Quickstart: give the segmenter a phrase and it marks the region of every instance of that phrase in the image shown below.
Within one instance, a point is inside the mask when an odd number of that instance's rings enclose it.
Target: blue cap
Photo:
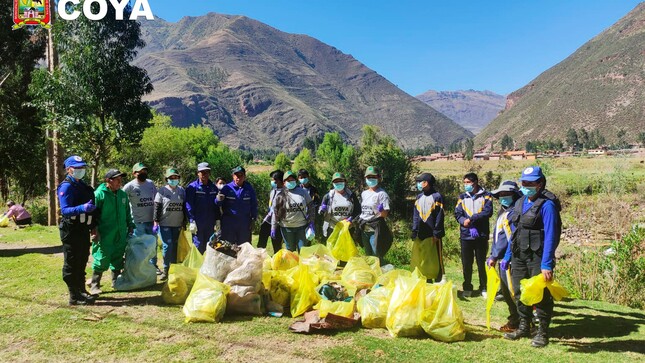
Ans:
[[[531,166],[524,169],[524,170],[520,179],[520,181],[525,181],[534,182],[544,178],[544,174],[539,166]]]
[[[82,167],[86,167],[87,165],[80,156],[75,155],[68,157],[64,162],[64,166],[66,169],[70,167],[77,168]]]

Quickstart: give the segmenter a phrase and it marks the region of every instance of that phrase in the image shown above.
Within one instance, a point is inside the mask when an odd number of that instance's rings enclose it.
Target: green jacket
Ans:
[[[124,191],[120,189],[113,193],[109,188],[106,183],[102,183],[95,191],[95,204],[99,210],[98,227],[101,241],[122,242],[127,238],[128,230],[130,228],[134,229],[135,226],[132,218],[128,196]]]

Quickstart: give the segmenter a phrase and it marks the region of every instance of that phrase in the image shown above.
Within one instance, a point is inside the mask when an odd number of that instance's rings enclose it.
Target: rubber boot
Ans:
[[[544,347],[549,344],[548,332],[549,322],[544,320],[540,320],[536,335],[533,337],[531,344],[534,347]]]
[[[121,270],[112,270],[112,287],[114,288],[116,284],[116,281],[118,277],[121,273]]]
[[[167,280],[169,272],[168,269],[164,268],[164,270],[162,274],[160,276],[160,281],[163,281]]]
[[[507,333],[504,334],[504,338],[510,340],[517,340],[523,337],[530,337],[530,327],[529,320],[525,319],[520,319],[519,325],[517,329],[515,331]]]
[[[92,278],[91,280],[90,289],[89,293],[96,298],[102,292],[100,288],[100,283],[102,275],[102,272],[93,272]]]
[[[69,293],[69,302],[68,300],[69,305],[87,305],[87,300],[82,296],[81,295],[78,289],[74,287],[68,287]]]
[[[79,294],[86,300],[87,304],[91,305],[95,303],[96,297],[89,293],[86,289],[83,282],[82,281],[79,285],[78,290]]]

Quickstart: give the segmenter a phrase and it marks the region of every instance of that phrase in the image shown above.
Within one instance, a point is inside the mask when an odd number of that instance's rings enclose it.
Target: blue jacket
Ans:
[[[500,210],[493,230],[492,237],[491,257],[497,260],[505,259],[506,253],[511,251],[512,235],[515,229],[514,225],[510,223],[509,219],[513,213],[513,209],[512,206],[504,209],[504,207]],[[507,261],[510,261],[510,254],[509,257]]]
[[[83,180],[77,181],[68,175],[62,183],[58,187],[57,192],[62,216],[67,218],[71,217],[78,216],[84,213],[82,205],[93,199],[94,201],[94,194],[93,189],[82,181]]]
[[[413,211],[413,218],[412,231],[417,232],[419,238],[423,240],[429,237],[434,237],[441,238],[445,235],[444,224],[444,219],[443,198],[439,192],[432,191],[426,195],[423,193],[418,194],[415,203]],[[424,195],[426,200],[426,204],[422,204],[420,200]]]
[[[488,238],[490,230],[489,225],[489,220],[493,213],[492,195],[487,191],[480,187],[478,192],[473,195],[469,193],[464,193],[460,194],[454,213],[455,218],[460,225],[460,238],[463,240],[475,240],[470,236],[469,228],[476,228],[479,234],[480,238]],[[464,221],[469,218],[471,221],[470,227],[464,227]]]
[[[222,201],[216,201],[217,206],[222,207],[223,218],[233,218],[238,223],[247,224],[256,219],[258,215],[258,206],[256,194],[251,184],[245,181],[241,187],[238,187],[235,182],[231,182],[224,186],[220,193],[225,194],[225,199]]]
[[[210,179],[206,185],[203,185],[198,178],[186,187],[186,209],[189,220],[200,224],[205,223],[205,224],[214,225],[216,220],[221,218],[220,211],[215,203],[218,192],[218,188],[216,186]]]

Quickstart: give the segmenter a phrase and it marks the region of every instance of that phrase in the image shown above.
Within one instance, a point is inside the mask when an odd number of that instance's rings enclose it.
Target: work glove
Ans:
[[[276,239],[277,231],[276,229],[271,229],[270,236],[272,239]]]
[[[91,200],[81,206],[84,208],[82,208],[84,213],[89,213],[93,212],[96,208],[96,206],[94,205],[92,200]]]
[[[382,203],[378,205],[377,210],[380,213],[384,211],[384,207],[383,203]]]
[[[219,193],[216,198],[217,198],[217,201],[221,202],[225,200],[225,195],[223,193]]]
[[[189,229],[192,235],[193,233],[193,235],[197,234],[197,226],[195,222],[193,221],[194,222],[190,222]]]
[[[470,237],[472,238],[476,238],[480,237],[479,233],[477,229],[473,227],[471,227],[470,229],[469,227]]]
[[[353,221],[353,217],[349,216],[351,217],[346,218],[346,222],[347,221],[351,223]]]
[[[501,270],[505,271],[509,269],[510,265],[509,261],[508,261],[504,259],[502,261],[501,259],[500,266]]]
[[[412,231],[410,235],[410,238],[414,240],[415,239],[418,237],[418,232],[416,231]]]
[[[152,233],[156,235],[157,233],[158,235],[159,229],[159,225],[157,224],[155,224],[152,229]]]
[[[328,206],[326,204],[322,204],[319,209],[319,214],[323,214],[327,212]]]
[[[487,260],[486,264],[491,267],[494,267],[496,263],[496,259],[492,257],[489,257]]]

